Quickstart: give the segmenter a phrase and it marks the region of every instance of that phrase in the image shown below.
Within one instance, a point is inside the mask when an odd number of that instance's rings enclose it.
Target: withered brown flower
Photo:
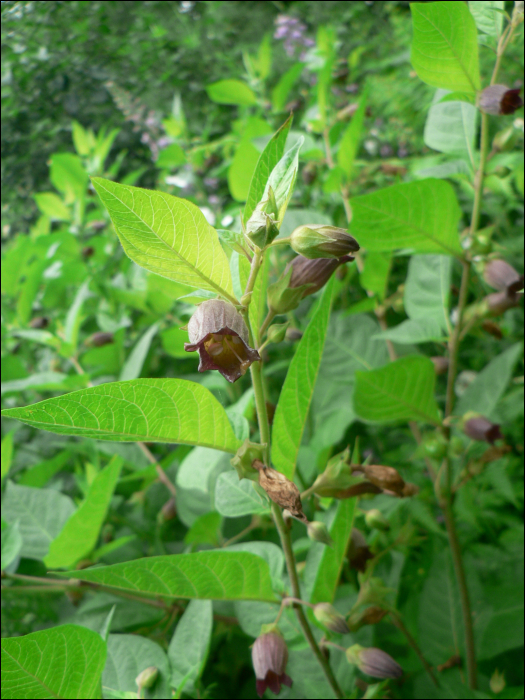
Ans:
[[[185,350],[189,352],[198,351],[200,359],[198,371],[217,370],[230,382],[234,382],[244,375],[249,367],[253,362],[261,359],[259,353],[249,345],[249,332],[244,320],[240,313],[230,304],[218,299],[206,301],[199,305],[188,324],[189,343],[185,343]]]

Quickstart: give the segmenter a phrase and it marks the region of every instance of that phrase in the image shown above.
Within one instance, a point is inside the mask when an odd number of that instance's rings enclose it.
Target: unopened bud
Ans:
[[[490,315],[493,316],[499,316],[506,312],[508,309],[516,307],[520,305],[520,299],[517,294],[513,296],[509,297],[506,292],[497,292],[486,296],[483,300]]]
[[[147,688],[151,688],[155,682],[159,674],[158,668],[154,666],[150,666],[145,669],[136,677],[135,681],[139,689]]]
[[[317,603],[312,610],[315,617],[324,627],[333,632],[340,634],[346,634],[350,631],[344,617],[336,610],[334,606],[328,603]]]
[[[303,335],[303,332],[298,329],[288,327],[290,328],[287,328],[285,336],[287,341],[293,342],[297,341],[301,339]]]
[[[310,521],[307,526],[307,533],[309,538],[314,541],[320,542],[329,546],[333,548],[333,541],[331,537],[325,524],[320,521]]]
[[[290,245],[295,252],[309,259],[326,258],[333,258],[337,259],[348,254],[359,250],[359,245],[355,239],[344,229],[326,225],[318,225],[312,224],[305,226],[301,226],[295,229],[291,235]]]
[[[280,324],[275,324],[269,327],[267,334],[267,341],[270,343],[280,343],[285,339],[286,333],[290,322]]]
[[[359,571],[364,572],[366,567],[366,563],[369,559],[373,559],[373,555],[369,548],[365,538],[361,532],[354,527],[352,530],[347,556],[351,567]]]
[[[96,347],[101,347],[114,342],[114,338],[113,333],[107,332],[98,332],[91,335],[85,342],[86,345]]]
[[[49,320],[47,317],[41,316],[42,317],[36,317],[34,318],[29,322],[29,326],[34,329],[43,329],[47,328],[49,324]]]
[[[288,650],[285,642],[278,630],[274,628],[274,631],[264,633],[257,638],[252,648],[252,662],[256,677],[256,685],[257,693],[261,698],[268,687],[273,693],[278,694],[281,692],[281,684],[292,687],[292,680],[285,672],[288,659]]]
[[[520,89],[509,89],[506,85],[496,84],[487,87],[482,91],[479,100],[479,106],[480,110],[488,114],[497,115],[507,115],[512,114],[523,105],[523,101],[519,95]]]
[[[478,441],[484,441],[492,444],[499,439],[503,439],[503,435],[501,433],[499,424],[492,423],[492,422],[483,416],[472,413],[467,413],[463,419],[463,430],[466,435],[472,439]]]
[[[390,524],[380,510],[376,509],[371,509],[366,512],[365,517],[365,521],[367,525],[371,528],[380,530],[385,531],[389,530]]]
[[[512,298],[518,292],[523,289],[524,281],[524,277],[517,272],[510,264],[503,260],[490,260],[486,265],[483,272],[483,277],[488,284],[495,289],[506,292],[508,296]]]
[[[504,673],[500,673],[498,669],[495,669],[490,679],[489,684],[490,690],[496,695],[500,693],[505,689],[506,685]]]
[[[174,498],[170,498],[162,507],[159,513],[159,520],[161,523],[166,522],[172,520],[176,517],[176,507]]]
[[[357,644],[346,650],[347,659],[350,663],[355,665],[364,673],[376,678],[400,678],[403,674],[403,670],[392,657],[385,652],[377,648],[364,648]]]
[[[259,484],[266,492],[271,500],[287,510],[296,518],[304,522],[307,522],[306,516],[304,515],[299,491],[296,485],[281,473],[270,467],[268,467],[258,460],[254,460],[252,467],[258,471],[258,478]]]
[[[442,356],[435,356],[430,358],[434,365],[434,368],[436,375],[441,375],[445,374],[448,370],[449,364],[449,358]]]
[[[389,612],[378,606],[372,606],[360,611],[352,613],[347,619],[348,626],[351,632],[355,632],[363,626],[368,625],[373,625],[379,623]]]
[[[258,471],[252,466],[255,460],[263,461],[264,457],[264,452],[266,445],[262,445],[258,443],[254,443],[246,439],[231,460],[231,464],[236,470],[240,479],[247,478],[258,482]]]
[[[88,259],[92,257],[95,253],[95,248],[92,246],[87,246],[82,249],[81,254],[84,259]]]

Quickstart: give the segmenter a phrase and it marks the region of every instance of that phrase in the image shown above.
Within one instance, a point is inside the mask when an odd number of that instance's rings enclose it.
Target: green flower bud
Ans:
[[[278,343],[282,342],[285,338],[287,329],[290,323],[288,322],[281,324],[274,324],[269,327],[267,334],[267,342],[272,343]]]
[[[389,530],[390,524],[383,514],[377,509],[371,509],[365,513],[365,521],[367,525],[371,528],[380,530],[385,531]]]
[[[358,643],[346,649],[346,654],[348,662],[355,665],[364,673],[376,678],[400,678],[403,674],[402,668],[385,652],[377,648],[363,648]]]
[[[310,521],[307,526],[307,531],[308,537],[314,541],[320,542],[325,544],[333,548],[333,541],[331,537],[325,524],[319,521]]]
[[[245,236],[259,248],[263,248],[268,245],[276,238],[279,233],[278,208],[272,188],[270,186],[267,199],[259,203],[246,224]]]
[[[340,634],[346,634],[350,631],[344,617],[336,610],[334,606],[328,603],[319,603],[313,607],[313,613],[315,617],[324,627],[333,632]]]
[[[145,669],[136,677],[135,681],[139,689],[139,691],[144,688],[151,688],[155,682],[157,678],[159,673],[158,669],[154,666],[150,666]]]
[[[301,226],[295,229],[291,234],[290,245],[295,252],[309,259],[324,258],[339,258],[352,252],[358,251],[360,247],[356,240],[348,234],[346,230],[332,226],[311,224],[306,226]]]
[[[264,461],[264,450],[266,446],[258,443],[253,443],[246,439],[235,455],[231,460],[231,464],[236,470],[240,479],[247,478],[258,482],[258,471],[252,465],[255,460]]]

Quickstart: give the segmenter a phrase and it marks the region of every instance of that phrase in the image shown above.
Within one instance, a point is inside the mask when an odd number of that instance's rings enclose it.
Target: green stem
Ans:
[[[260,439],[261,443],[266,445],[265,452],[265,464],[270,465],[270,429],[264,391],[262,373],[261,362],[254,362],[250,368],[255,399],[256,409],[258,420],[260,435]]]
[[[269,310],[267,315],[264,321],[259,330],[259,335],[261,339],[272,322],[275,317],[276,314],[271,310]]]
[[[253,256],[251,264],[250,274],[244,292],[244,297],[252,293],[255,285],[256,280],[262,261],[263,254],[261,250],[258,250]],[[251,300],[249,297],[245,305],[246,309],[249,305]]]
[[[439,687],[439,683],[435,676],[431,667],[423,655],[417,643],[399,616],[392,609],[389,613],[393,623],[402,633],[406,638],[409,644],[413,649],[417,655],[430,678],[436,687]]]
[[[269,247],[272,247],[280,245],[287,245],[290,243],[291,237],[287,237],[283,238],[278,238],[273,241],[270,245]]]

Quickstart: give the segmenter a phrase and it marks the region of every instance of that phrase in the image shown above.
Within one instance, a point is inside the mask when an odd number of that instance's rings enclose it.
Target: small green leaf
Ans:
[[[25,407],[4,410],[2,414],[17,419],[34,427],[61,434],[82,436],[101,440],[124,441],[166,442],[198,445],[235,453],[240,444],[233,431],[224,409],[210,392],[203,386],[186,380],[174,379],[138,379],[125,382],[110,383],[88,388],[59,397],[53,398]]]
[[[303,62],[297,62],[287,71],[282,75],[277,84],[273,89],[271,98],[272,104],[272,108],[274,112],[279,112],[283,111],[290,91],[295,83],[303,72],[305,65]]]
[[[445,153],[452,153],[465,154],[472,164],[474,161],[474,145],[476,133],[478,111],[475,106],[464,101],[441,101],[443,96],[447,91],[438,89],[436,93],[425,124],[424,137],[425,144],[432,149]]]
[[[433,86],[457,91],[474,92],[480,89],[477,31],[473,17],[463,2],[440,1],[431,3],[411,3],[413,23],[413,36],[411,56],[411,62],[420,79]]]
[[[366,247],[370,251],[391,251],[401,248],[409,248],[415,252],[428,253],[445,253],[451,255],[462,255],[458,231],[459,220],[462,214],[453,187],[447,182],[431,178],[414,182],[398,184],[369,194],[356,197],[351,200],[353,212],[351,231],[362,247]]]
[[[134,262],[148,270],[166,278],[186,284],[192,287],[205,289],[219,294],[234,301],[231,279],[227,258],[220,244],[216,231],[209,225],[201,211],[192,203],[165,193],[147,190],[117,183],[100,178],[92,178],[93,185],[108,211],[125,252]]]
[[[43,214],[47,216],[53,221],[71,221],[71,211],[63,202],[58,195],[52,192],[41,192],[33,195],[38,208]]]
[[[89,281],[85,281],[78,290],[74,300],[67,314],[64,329],[64,339],[71,349],[71,356],[75,352],[78,340],[78,334],[81,322],[81,315],[84,302],[90,295],[89,286]]]
[[[19,698],[62,698],[66,699],[87,698],[100,699],[100,680],[106,659],[106,645],[99,634],[87,628],[68,624],[28,634],[21,637],[2,639],[2,698],[10,699]]]
[[[408,273],[405,285],[404,300],[405,309],[410,319],[416,320],[429,319],[435,320],[441,329],[449,328],[449,302],[452,267],[452,261],[449,256],[439,255],[415,255],[410,258]]]
[[[384,299],[387,291],[388,279],[391,267],[392,257],[390,253],[386,252],[369,252],[366,256],[364,264],[364,268],[360,274],[360,285],[367,291],[374,292],[382,302]]]
[[[218,81],[207,86],[206,90],[210,99],[214,102],[221,104],[237,105],[244,106],[250,106],[257,103],[257,99],[255,94],[247,84],[239,80],[232,79]]]
[[[500,37],[502,31],[504,15],[504,0],[470,0],[468,4],[470,12],[474,18],[478,30],[497,39]]]
[[[326,602],[333,603],[351,535],[357,498],[352,498],[339,501],[329,530],[330,535],[333,541],[333,548],[316,542],[312,543],[307,557],[304,577],[309,591],[309,599],[311,603]]]
[[[248,479],[239,480],[239,477],[236,471],[231,471],[222,473],[217,480],[215,495],[215,506],[220,514],[230,518],[239,517],[250,514],[261,514],[269,511],[269,503],[256,491],[254,483]]]
[[[245,552],[232,552],[220,551],[203,551],[195,553],[150,557],[98,568],[66,572],[61,575],[96,583],[123,591],[130,591],[152,597],[167,599],[179,598],[223,600],[259,600],[275,602],[276,598],[272,590],[268,565],[261,557]]]
[[[354,395],[354,409],[359,418],[365,421],[384,423],[417,420],[439,425],[440,419],[437,405],[434,396],[435,374],[434,366],[428,357],[416,355],[404,357],[381,368],[367,372],[356,372],[356,383]]]
[[[155,323],[143,334],[133,349],[122,368],[119,378],[120,381],[130,380],[138,378],[141,374],[143,365],[150,348],[151,343],[159,328],[159,324]]]
[[[274,168],[281,159],[283,155],[287,137],[292,124],[293,117],[291,115],[269,141],[259,158],[251,182],[244,212],[244,221],[247,222],[251,215],[262,198],[270,175]]]
[[[120,472],[123,461],[121,457],[115,456],[103,470],[97,474],[90,486],[86,498],[77,510],[68,520],[57,538],[53,540],[44,561],[48,569],[65,568],[71,568],[81,559],[90,553],[95,546],[107,513]]]
[[[516,343],[495,358],[482,370],[460,398],[454,410],[455,415],[463,415],[469,411],[474,411],[485,416],[490,417],[504,393],[511,379],[515,365],[522,353],[522,343]]]
[[[276,469],[283,473],[289,479],[293,478],[298,453],[318,373],[326,337],[332,301],[333,277],[325,288],[316,310],[299,344],[290,364],[277,406],[272,429],[272,460]]]
[[[209,651],[213,622],[213,609],[211,600],[191,600],[184,613],[178,622],[168,648],[168,659],[170,660],[172,669],[171,684],[176,690],[183,689],[186,694],[193,694],[195,687],[195,683],[202,673]]]

